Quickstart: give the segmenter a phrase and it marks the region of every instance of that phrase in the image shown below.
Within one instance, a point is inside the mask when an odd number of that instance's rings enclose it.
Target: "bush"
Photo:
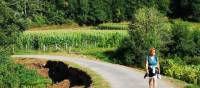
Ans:
[[[11,52],[10,51],[11,46],[12,46],[16,43],[16,39],[17,39],[21,31],[25,30],[26,29],[26,25],[24,25],[24,22],[20,19],[22,19],[20,15],[17,14],[14,10],[9,7],[11,6],[6,6],[9,4],[4,1],[0,1],[0,14],[1,12],[0,21],[0,43],[0,63],[1,61],[0,68],[0,88],[17,88],[30,87],[40,87],[35,85],[46,85],[47,83],[51,83],[50,81],[45,79],[46,78],[41,77],[36,74],[36,71],[28,70],[24,67],[20,65],[18,65],[14,63],[11,60],[9,56]],[[44,81],[39,81],[39,80],[43,80]]]
[[[196,29],[193,29],[193,27],[191,27],[190,23],[181,21],[182,20],[177,20],[172,22],[172,34],[171,38],[172,42],[168,44],[167,48],[168,47],[169,48],[168,55],[178,56],[182,57],[189,56],[191,57],[198,56],[200,55],[199,52],[200,54],[200,45],[199,47],[200,41],[200,35],[199,37],[200,30]]]
[[[177,62],[173,59],[169,59],[167,60],[163,63],[161,63],[162,70],[165,75],[178,79],[185,81],[190,83],[199,84],[200,69],[199,66],[190,65],[186,65],[175,63]]]
[[[43,15],[39,14],[41,15],[35,15],[33,18],[33,25],[37,26],[41,26],[45,24],[46,24],[46,19]]]
[[[194,56],[195,54],[195,46],[196,46],[194,41],[192,39],[192,32],[189,28],[189,24],[185,23],[181,21],[177,21],[173,23],[172,28],[172,36],[171,38],[172,42],[169,53],[174,54],[172,55],[185,56]]]
[[[185,64],[192,65],[199,65],[200,63],[200,57],[199,56],[196,56],[192,57],[184,57],[183,60],[187,63]]]
[[[1,49],[0,52],[0,62],[1,60],[0,69],[0,88],[16,88],[33,87],[44,87],[48,84],[52,83],[50,79],[49,79],[39,76],[35,70],[29,70],[24,67],[24,66],[17,64],[13,63],[9,57],[9,55],[5,50]]]
[[[162,16],[156,9],[152,8],[142,8],[135,12],[137,12],[134,16],[134,20],[133,18],[132,22],[129,27],[129,37],[125,39],[121,45],[116,52],[116,57],[120,59],[119,60],[120,62],[124,62],[122,63],[128,65],[144,66],[144,60],[148,54],[148,52],[149,48],[154,47],[158,50],[157,51],[158,55],[161,47],[162,46],[163,46],[165,38],[165,37],[167,32],[162,32],[165,31],[169,31],[170,27],[167,22],[167,19]]]
[[[192,84],[189,85],[184,88],[199,88],[200,86]]]
[[[194,53],[195,55],[193,56],[200,56],[200,45],[199,47],[200,43],[200,34],[199,36],[200,32],[200,29],[193,29],[192,38],[192,39],[194,42],[196,46],[192,46],[196,48],[192,51],[196,52]]]
[[[48,19],[48,24],[62,24],[66,23],[66,21],[64,17],[65,14],[63,14],[65,13],[59,10],[55,12],[49,12],[47,17]]]

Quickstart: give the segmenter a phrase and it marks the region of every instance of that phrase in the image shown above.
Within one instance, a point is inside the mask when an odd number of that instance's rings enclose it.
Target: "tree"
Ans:
[[[196,47],[195,47],[196,45],[194,41],[193,42],[193,37],[196,38],[194,37],[198,37],[196,36],[192,36],[192,32],[189,28],[189,25],[186,23],[181,21],[177,21],[173,23],[172,30],[172,34],[171,41],[172,39],[171,48],[169,52],[170,53],[172,54],[170,55],[176,55],[181,57],[188,56],[195,56],[197,54],[196,51]]]
[[[90,23],[94,25],[101,23],[107,20],[105,19],[108,19],[108,16],[105,10],[106,8],[104,6],[105,2],[104,4],[103,0],[90,0],[89,3],[90,7],[89,12],[89,20],[88,18],[89,22]]]
[[[26,25],[20,20],[21,17],[19,13],[17,16],[17,12],[16,12],[12,9],[7,6],[9,4],[3,1],[1,1],[0,4],[0,14],[1,12],[0,17],[0,46],[6,48],[4,47],[9,47],[11,45],[16,43],[16,40],[21,31],[25,30],[26,29]]]
[[[140,0],[125,0],[125,14],[126,20],[129,20],[133,18],[133,15],[135,12],[140,6],[138,6],[142,4],[141,3]],[[142,5],[142,6],[143,6],[144,5]]]
[[[78,4],[79,6],[78,10],[79,14],[77,18],[78,23],[81,24],[86,24],[88,20],[89,6],[89,0],[78,0]]]
[[[152,47],[156,48],[158,55],[160,50],[160,49],[164,44],[165,42],[163,41],[167,38],[162,37],[167,35],[165,31],[170,31],[170,27],[168,23],[167,24],[167,19],[163,17],[163,15],[154,8],[149,8],[145,7],[138,10],[136,12],[133,19],[128,31],[129,31],[129,33],[130,37],[126,38],[116,52],[117,57],[119,57],[118,60],[123,64],[129,65],[133,65],[140,66],[140,67],[144,66],[144,60],[148,54],[148,50]],[[161,34],[162,33],[164,34]]]
[[[78,11],[78,8],[79,4],[78,6],[78,0],[68,0],[68,4],[69,2],[67,9],[67,14],[70,19],[75,19],[77,17],[79,9]]]
[[[113,3],[111,7],[112,9],[112,16],[113,14],[112,18],[114,22],[120,22],[124,20],[125,20],[125,1],[123,0],[113,0]]]
[[[169,13],[169,16],[173,18],[182,18],[186,20],[200,21],[199,19],[200,17],[200,0],[171,0],[171,6],[170,4],[171,13]]]
[[[68,5],[67,1],[65,0],[56,0],[55,2],[57,7],[62,10],[66,8]]]
[[[192,0],[193,2],[191,7],[193,12],[192,11],[193,15],[192,20],[200,22],[200,0]]]
[[[171,12],[170,7],[171,0],[156,0],[157,8],[160,12],[166,15],[167,15],[167,13]]]

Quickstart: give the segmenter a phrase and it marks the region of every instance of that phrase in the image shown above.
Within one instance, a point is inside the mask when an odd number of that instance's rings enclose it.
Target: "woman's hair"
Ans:
[[[149,53],[150,56],[153,56],[153,50],[157,50],[154,48],[150,48]]]

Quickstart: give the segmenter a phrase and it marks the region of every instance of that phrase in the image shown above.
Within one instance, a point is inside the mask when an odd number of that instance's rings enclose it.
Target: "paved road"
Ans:
[[[110,83],[112,88],[148,88],[148,79],[144,79],[143,77],[144,75],[145,74],[135,69],[127,67],[121,65],[113,64],[105,62],[90,60],[81,58],[69,57],[61,56],[43,55],[15,55],[11,57],[15,57],[30,58],[38,58],[51,60],[55,60],[67,61],[79,64],[80,65],[87,67],[93,70],[99,74],[101,74],[104,79],[105,79]],[[170,83],[163,80],[158,79],[157,78],[158,82],[157,88],[174,88],[174,87],[170,85]]]

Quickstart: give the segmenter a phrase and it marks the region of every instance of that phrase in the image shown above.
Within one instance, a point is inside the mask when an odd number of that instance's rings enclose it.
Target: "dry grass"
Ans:
[[[32,31],[45,30],[79,30],[77,29],[81,30],[79,29],[83,30],[88,29],[92,29],[92,27],[86,26],[80,26],[77,24],[63,24],[61,25],[46,25],[34,27],[30,27],[28,30],[28,31]]]

